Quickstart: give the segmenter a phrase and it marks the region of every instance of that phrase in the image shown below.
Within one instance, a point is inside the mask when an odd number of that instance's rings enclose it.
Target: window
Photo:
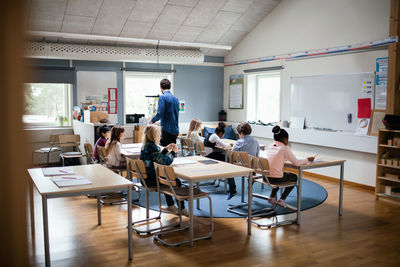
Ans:
[[[165,78],[170,80],[172,85],[172,74],[168,73],[138,73],[126,72],[124,75],[124,88],[125,114],[144,114],[148,118],[153,116],[157,107],[158,102],[158,98],[152,96],[157,96],[161,94],[160,87],[160,81]]]
[[[71,124],[72,102],[71,104],[72,96],[72,88],[71,84],[47,83],[27,83],[25,86],[25,111],[23,117],[24,124],[28,126],[50,127],[61,126],[70,126]]]
[[[280,73],[273,73],[248,75],[248,90],[247,119],[250,121],[257,121],[259,120],[265,123],[276,122],[280,120]]]

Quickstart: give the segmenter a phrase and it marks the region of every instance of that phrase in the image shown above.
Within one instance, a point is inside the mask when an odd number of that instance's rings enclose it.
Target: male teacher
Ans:
[[[170,91],[171,86],[171,82],[167,79],[160,80],[160,87],[163,94],[159,97],[157,113],[151,120],[150,123],[154,123],[161,120],[161,124],[162,134],[161,138],[160,145],[164,147],[172,143],[176,144],[176,140],[179,133],[178,121],[179,117],[179,101]]]

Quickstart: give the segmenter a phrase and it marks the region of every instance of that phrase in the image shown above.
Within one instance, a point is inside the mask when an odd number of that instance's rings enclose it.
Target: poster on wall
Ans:
[[[117,88],[108,88],[108,113],[111,114],[117,114]]]
[[[185,101],[179,101],[179,113],[185,113],[186,106],[185,105]]]
[[[383,57],[385,58],[377,58],[376,61],[376,77],[375,98],[375,103],[374,108],[383,110],[386,109],[387,87],[387,79],[388,61],[388,57]]]
[[[229,79],[229,109],[243,109],[243,93],[244,81],[244,77],[243,73],[238,75],[231,75]]]

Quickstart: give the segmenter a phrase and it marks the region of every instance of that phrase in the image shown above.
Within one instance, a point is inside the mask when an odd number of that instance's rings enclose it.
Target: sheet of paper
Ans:
[[[364,78],[362,84],[361,93],[363,97],[372,97],[373,95],[373,79],[371,78]]]
[[[60,176],[52,177],[51,179],[59,188],[63,187],[77,186],[91,184],[93,183],[88,179],[82,176],[78,175],[62,175],[64,176]]]
[[[179,158],[174,158],[172,165],[180,165],[193,164],[198,162],[193,160],[192,160],[184,158],[185,157],[177,157]]]
[[[382,109],[382,110],[386,109],[387,88],[387,86],[385,85],[377,85],[375,89],[375,109]]]
[[[242,84],[232,84],[234,85],[230,85],[230,108],[242,108]]]
[[[305,119],[304,117],[291,117],[290,120],[290,128],[295,128],[304,129],[304,125]]]
[[[368,135],[369,126],[370,122],[370,119],[368,118],[358,118],[357,125],[356,134],[359,135]]]
[[[50,176],[65,175],[69,175],[74,174],[74,171],[69,167],[53,167],[49,168],[42,168],[43,175],[46,176]]]
[[[362,98],[358,99],[358,113],[357,117],[360,118],[370,118],[371,116],[371,98]]]

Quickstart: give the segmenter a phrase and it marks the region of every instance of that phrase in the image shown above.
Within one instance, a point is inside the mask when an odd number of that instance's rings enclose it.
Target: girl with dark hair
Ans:
[[[204,144],[205,148],[206,156],[207,157],[222,161],[225,161],[225,156],[222,152],[215,150],[216,145],[223,147],[228,146],[221,141],[221,139],[225,133],[225,124],[220,122],[215,130],[215,132],[211,134],[211,132],[204,140]]]
[[[111,130],[111,136],[110,138],[107,142],[105,146],[109,164],[115,167],[126,167],[126,162],[122,155],[121,154],[121,144],[125,136],[125,129],[122,127],[118,126],[114,126]]]
[[[110,133],[110,129],[108,126],[104,125],[100,127],[99,127],[97,131],[100,136],[98,140],[97,140],[95,144],[93,156],[93,160],[95,163],[99,162],[98,151],[98,147],[104,147],[106,144],[108,137],[109,139]]]
[[[282,129],[278,126],[275,126],[272,130],[274,137],[275,142],[268,147],[267,153],[267,157],[269,164],[269,174],[268,179],[271,184],[278,185],[284,183],[297,181],[297,175],[292,173],[287,172],[283,172],[284,164],[286,160],[297,166],[311,162],[314,160],[314,157],[310,157],[306,159],[302,160],[297,159],[293,153],[288,145],[289,140],[289,136],[286,130]],[[285,203],[286,198],[295,186],[290,187],[286,187],[279,201],[276,200],[276,195],[279,188],[274,188],[271,193],[270,197],[268,201],[271,204],[277,204],[285,208],[292,208]]]

